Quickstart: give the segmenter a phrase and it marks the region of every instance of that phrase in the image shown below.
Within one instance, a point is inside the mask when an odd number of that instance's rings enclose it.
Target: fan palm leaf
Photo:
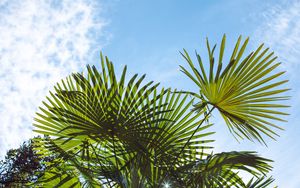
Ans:
[[[135,75],[125,84],[126,67],[124,68],[121,78],[117,81],[112,63],[101,55],[102,72],[101,73],[94,67],[87,66],[87,78],[82,74],[78,73],[68,77],[55,86],[55,94],[50,92],[50,97],[47,97],[47,102],[43,102],[43,106],[37,114],[34,125],[38,129],[34,130],[39,133],[51,136],[55,145],[60,149],[58,153],[63,151],[72,154],[77,159],[86,160],[87,154],[90,160],[94,160],[105,159],[106,165],[108,160],[117,172],[124,165],[138,154],[144,156],[150,155],[149,150],[154,145],[149,145],[150,140],[149,135],[155,135],[158,128],[152,125],[158,122],[167,120],[158,117],[163,112],[155,105],[157,100],[164,95],[167,90],[152,97],[158,85],[151,82],[141,85],[145,75],[139,78]],[[106,173],[111,175],[113,180],[113,173]],[[166,104],[160,104],[162,108]]]
[[[273,161],[258,156],[255,152],[235,152],[225,152],[212,155],[206,157],[186,165],[179,169],[185,175],[184,180],[185,178],[186,185],[190,185],[192,187],[246,187],[246,185],[243,181],[242,176],[239,175],[239,172],[243,171],[248,173],[256,177],[260,177],[263,176],[273,168],[268,164]]]
[[[267,178],[263,176],[264,177],[256,178],[258,179],[251,178],[245,187],[248,188],[265,188],[269,186],[273,181],[274,183],[274,179],[271,177]]]
[[[250,53],[245,57],[245,51],[249,38],[247,38],[241,45],[241,36],[237,41],[231,56],[228,61],[227,65],[223,63],[223,59],[225,48],[226,38],[224,34],[219,52],[218,60],[215,59],[214,53],[216,49],[216,45],[211,49],[207,39],[207,45],[209,61],[209,72],[205,72],[205,66],[199,54],[196,52],[197,61],[199,66],[195,66],[186,50],[182,54],[192,71],[189,71],[181,65],[181,71],[191,79],[199,88],[199,93],[191,93],[200,100],[195,106],[195,110],[201,110],[210,105],[217,109],[221,114],[233,135],[242,138],[264,142],[262,135],[266,135],[274,139],[274,135],[278,135],[274,129],[283,129],[276,125],[274,121],[286,121],[282,118],[287,114],[282,110],[289,106],[282,103],[289,98],[285,93],[290,89],[285,88],[287,80],[281,78],[285,71],[277,71],[280,64],[276,61],[277,57],[274,57],[274,52],[269,52],[269,48],[264,49],[262,44],[254,51]]]

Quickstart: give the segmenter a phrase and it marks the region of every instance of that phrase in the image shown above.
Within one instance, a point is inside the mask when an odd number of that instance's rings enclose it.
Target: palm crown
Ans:
[[[237,131],[248,138],[253,138],[263,141],[260,132],[269,135],[273,132],[266,125],[275,126],[262,118],[279,119],[268,114],[285,114],[279,111],[269,110],[269,108],[281,108],[286,106],[272,103],[287,98],[272,96],[287,90],[270,90],[286,81],[267,84],[282,73],[267,76],[269,72],[277,66],[271,66],[272,61],[260,61],[262,54],[259,55],[259,50],[250,55],[239,63],[247,42],[238,51],[239,39],[229,64],[222,72],[222,60],[225,43],[225,36],[222,41],[218,66],[216,75],[214,75],[214,61],[213,54],[215,47],[211,50],[208,44],[210,63],[210,72],[207,78],[200,56],[197,55],[201,71],[195,68],[187,52],[183,54],[192,69],[192,74],[182,67],[183,72],[191,78],[199,87],[201,93],[191,93],[201,102],[193,106],[194,100],[189,100],[189,94],[170,89],[158,88],[158,84],[151,82],[144,84],[145,75],[139,77],[135,75],[126,82],[126,67],[124,68],[120,78],[116,77],[113,65],[108,58],[101,55],[101,72],[94,67],[87,66],[86,76],[82,73],[73,74],[56,85],[54,94],[50,91],[50,95],[40,108],[35,121],[36,132],[51,136],[36,142],[36,149],[40,155],[55,156],[55,160],[51,162],[50,166],[36,184],[46,187],[57,187],[62,186],[77,187],[163,187],[170,184],[174,187],[264,187],[270,184],[274,179],[264,177],[271,169],[270,160],[260,157],[254,152],[225,152],[213,155],[211,145],[213,132],[209,131],[211,124],[207,121],[210,117],[211,108],[207,113],[208,103],[219,110],[230,128],[237,133]],[[255,177],[246,184],[240,175],[238,171],[245,171]],[[190,109],[196,108],[197,113]]]

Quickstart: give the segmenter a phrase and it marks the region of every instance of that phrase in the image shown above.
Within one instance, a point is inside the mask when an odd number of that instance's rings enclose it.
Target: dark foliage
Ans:
[[[30,183],[36,182],[39,176],[42,175],[46,167],[46,162],[51,161],[51,157],[43,158],[36,153],[33,148],[34,146],[35,139],[30,139],[22,144],[19,148],[15,149],[10,149],[7,153],[4,160],[0,160],[0,187],[22,187]]]

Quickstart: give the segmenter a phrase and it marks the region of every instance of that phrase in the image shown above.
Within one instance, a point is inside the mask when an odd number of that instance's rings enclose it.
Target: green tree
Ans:
[[[205,68],[199,55],[196,53],[199,68],[195,67],[190,57],[186,51],[182,54],[187,61],[191,71],[181,66],[182,71],[199,86],[199,93],[178,91],[167,88],[160,88],[152,82],[144,83],[145,75],[139,77],[135,75],[125,82],[127,67],[124,68],[120,78],[116,77],[113,65],[108,58],[101,55],[101,72],[97,70],[95,66],[87,66],[87,72],[73,74],[56,85],[54,94],[50,91],[50,95],[40,108],[35,121],[36,132],[51,136],[47,139],[41,139],[36,146],[38,153],[43,156],[56,155],[55,159],[42,177],[38,180],[37,185],[46,187],[170,187],[266,187],[274,180],[265,176],[272,168],[270,164],[271,160],[258,156],[255,152],[245,151],[236,151],[213,154],[211,125],[210,121],[212,112],[215,108],[220,112],[232,133],[241,138],[254,139],[264,143],[263,134],[272,137],[276,132],[271,128],[276,127],[271,120],[282,120],[277,115],[287,115],[279,109],[288,107],[278,103],[288,98],[281,95],[287,89],[276,89],[287,81],[275,81],[282,73],[271,73],[278,65],[272,57],[273,53],[268,53],[268,49],[262,51],[262,46],[246,57],[242,58],[248,39],[239,47],[241,38],[239,38],[228,63],[222,71],[225,35],[220,46],[218,65],[215,69],[214,56],[215,46],[211,49],[207,41],[209,61],[209,75],[205,74]],[[242,171],[254,176],[249,182],[245,182],[240,175]]]

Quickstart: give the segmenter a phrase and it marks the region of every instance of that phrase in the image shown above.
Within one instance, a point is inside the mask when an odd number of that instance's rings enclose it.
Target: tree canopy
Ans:
[[[38,178],[42,175],[47,167],[47,162],[51,161],[53,157],[49,156],[42,157],[34,151],[34,144],[39,137],[37,137],[24,142],[18,149],[10,149],[7,153],[4,160],[0,160],[0,187],[22,187],[23,185],[27,185],[36,182]]]

